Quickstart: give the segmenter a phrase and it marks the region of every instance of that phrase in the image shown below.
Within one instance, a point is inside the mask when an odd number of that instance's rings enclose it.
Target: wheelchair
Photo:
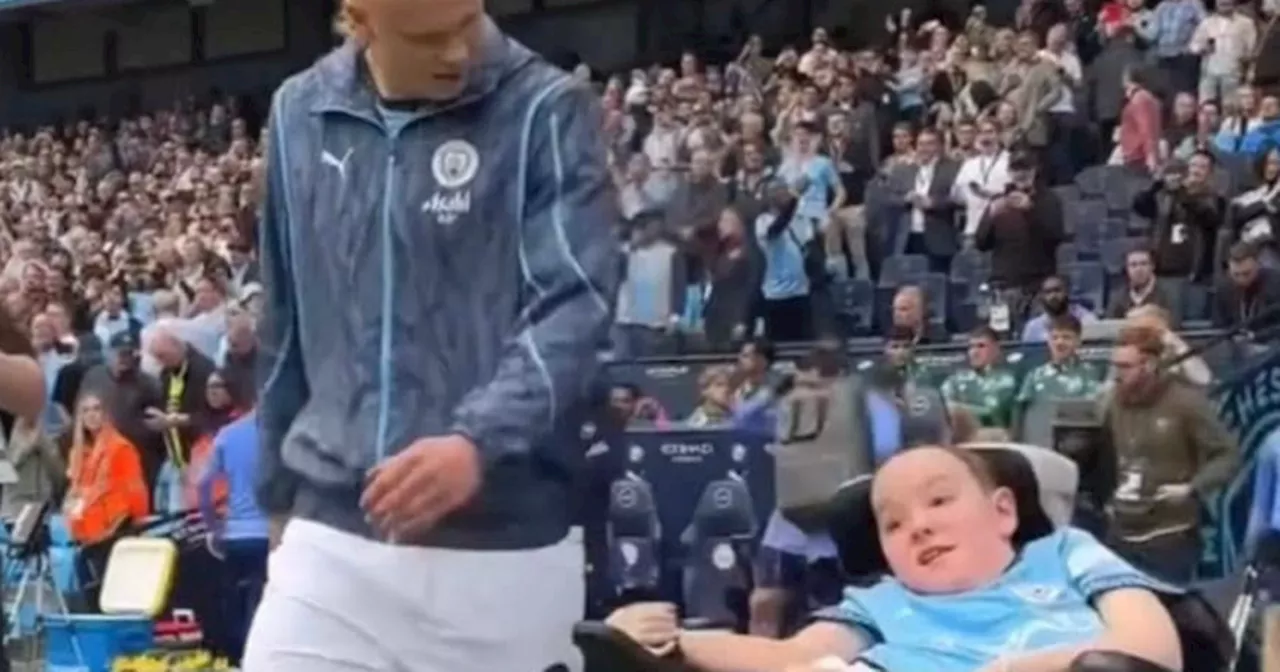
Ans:
[[[1019,525],[1013,538],[1018,547],[1048,534],[1068,522],[1061,500],[1073,498],[1077,480],[1075,463],[1053,451],[1029,445],[1005,443],[963,445],[981,455],[988,464],[997,483],[1015,493]],[[880,545],[870,500],[870,475],[847,482],[831,499],[829,530],[836,544],[846,581],[853,585],[868,585],[889,572]],[[1181,595],[1161,596],[1179,634],[1185,672],[1232,672],[1237,643],[1223,616],[1197,591],[1189,591]],[[583,656],[586,672],[700,672],[696,668],[678,660],[660,658],[626,636],[600,622],[582,622],[575,628],[574,639]],[[1070,668],[1074,672],[1166,672],[1160,666],[1116,652],[1092,651],[1078,656]]]

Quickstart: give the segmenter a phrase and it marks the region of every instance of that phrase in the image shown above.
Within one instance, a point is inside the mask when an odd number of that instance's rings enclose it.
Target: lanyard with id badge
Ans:
[[[1118,484],[1115,493],[1115,500],[1123,502],[1140,502],[1149,498],[1150,493],[1145,486],[1145,475],[1148,470],[1148,464],[1145,458],[1123,459],[1120,465]]]

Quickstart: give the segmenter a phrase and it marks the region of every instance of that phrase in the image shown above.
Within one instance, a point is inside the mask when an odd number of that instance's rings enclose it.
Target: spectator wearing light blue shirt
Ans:
[[[227,601],[227,627],[232,665],[237,665],[266,579],[266,565],[268,550],[268,518],[258,506],[254,493],[259,435],[255,413],[250,413],[236,420],[219,431],[214,440],[213,455],[199,481],[198,496],[201,515],[210,530],[211,538],[224,556],[223,568],[224,576],[223,594]],[[227,484],[227,497],[220,515],[218,503],[214,501],[215,484],[221,481]]]
[[[993,670],[1067,670],[1083,652],[1108,652],[1150,663],[1156,669],[1183,670],[1182,649],[1173,620],[1157,596],[1182,592],[1136,570],[1087,533],[1066,527],[1021,544],[1014,540],[1021,522],[1012,490],[998,485],[985,462],[973,453],[954,448],[922,447],[898,453],[877,471],[870,500],[880,549],[890,574],[871,585],[846,588],[839,604],[817,613],[817,621],[788,639],[709,633],[680,640],[683,662],[697,669],[780,669],[830,663],[833,669],[870,669],[891,671],[974,672]],[[625,633],[652,646],[665,645],[642,618],[630,617],[655,607],[640,603],[615,612],[608,620]]]
[[[1197,93],[1200,75],[1200,58],[1190,50],[1191,41],[1197,27],[1206,17],[1206,11],[1202,0],[1164,0],[1155,6],[1148,36],[1154,42],[1153,51],[1160,68],[1168,78],[1175,92]]]
[[[912,121],[918,121],[924,117],[928,79],[918,51],[906,49],[899,54],[901,62],[892,84],[892,88],[897,95],[900,118]]]
[[[839,172],[831,158],[819,153],[822,130],[814,121],[800,121],[791,132],[791,146],[776,174],[785,181],[797,198],[796,216],[810,221],[816,233],[824,230],[832,212],[842,207],[846,198]]]
[[[631,243],[626,247],[623,278],[619,288],[615,321],[614,340],[615,353],[620,357],[631,358],[663,354],[668,345],[673,343],[672,331],[682,313],[686,298],[686,259],[676,247],[660,237],[664,224],[660,213],[644,213],[635,221]]]
[[[762,287],[763,301],[762,309],[766,337],[775,342],[808,340],[811,336],[813,316],[810,295],[811,288],[805,262],[805,251],[817,234],[812,220],[796,216],[798,202],[784,184],[777,183],[770,189],[768,209],[757,217],[755,224],[755,234],[762,250],[765,263]]]

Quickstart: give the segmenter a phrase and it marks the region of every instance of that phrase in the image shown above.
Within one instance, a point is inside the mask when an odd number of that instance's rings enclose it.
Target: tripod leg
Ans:
[[[9,613],[10,618],[8,632],[6,632],[6,641],[10,641],[16,638],[20,632],[22,608],[27,598],[27,593],[33,580],[33,567],[28,563],[24,568]]]
[[[60,615],[65,618],[69,618],[70,614],[65,598],[60,590],[53,572],[51,558],[45,558],[43,580],[48,589],[52,591],[54,605]],[[78,664],[82,667],[86,665],[86,660],[77,635],[73,631],[70,640]]]

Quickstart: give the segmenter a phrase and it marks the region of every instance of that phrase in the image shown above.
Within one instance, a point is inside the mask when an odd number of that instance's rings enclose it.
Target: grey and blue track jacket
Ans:
[[[453,548],[516,549],[552,544],[568,531],[573,483],[582,453],[573,415],[587,396],[611,319],[618,261],[612,230],[618,216],[601,133],[601,115],[595,94],[487,23],[481,58],[469,73],[464,93],[452,103],[423,107],[406,122],[388,123],[354,46],[343,46],[285,82],[275,94],[269,125],[266,198],[259,234],[266,303],[261,329],[260,424],[263,443],[257,495],[266,512],[302,517],[365,536],[373,536],[357,504],[368,469],[420,438],[460,432],[479,445],[485,466],[483,490],[475,502],[445,519],[426,538],[400,541]]]

